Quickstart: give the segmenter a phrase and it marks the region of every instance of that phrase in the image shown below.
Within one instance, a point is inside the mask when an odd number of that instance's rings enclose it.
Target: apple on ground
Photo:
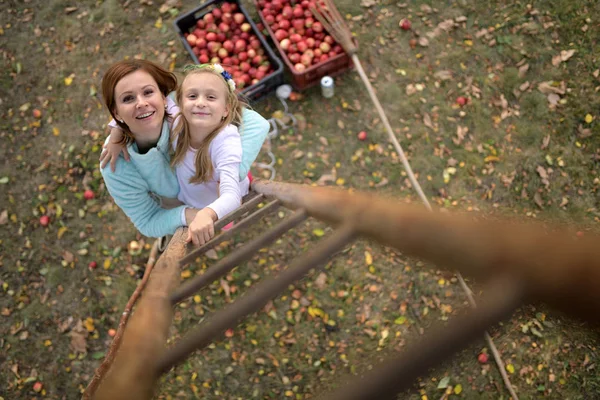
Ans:
[[[410,20],[405,18],[404,18],[400,21],[399,25],[401,29],[406,31],[410,30],[412,25]]]
[[[357,138],[362,141],[366,140],[367,138],[367,133],[365,131],[361,131],[357,134]]]

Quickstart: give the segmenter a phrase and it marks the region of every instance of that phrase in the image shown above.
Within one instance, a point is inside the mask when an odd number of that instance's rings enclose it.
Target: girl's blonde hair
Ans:
[[[226,106],[229,111],[227,115],[212,132],[207,135],[198,151],[197,149],[195,160],[195,175],[190,179],[189,183],[203,183],[208,181],[212,178],[213,172],[213,167],[209,152],[209,147],[211,142],[223,128],[230,124],[241,127],[242,121],[242,113],[247,104],[246,100],[237,94],[222,73],[218,72],[213,64],[204,64],[196,66],[187,72],[176,92],[176,102],[181,106],[183,98],[183,87],[187,78],[191,75],[205,73],[210,73],[220,77],[223,81],[227,92]],[[174,167],[183,161],[186,153],[191,146],[191,133],[189,124],[182,112],[178,114],[180,119],[171,138],[171,141],[177,140],[174,151],[174,153],[171,158],[171,166]]]

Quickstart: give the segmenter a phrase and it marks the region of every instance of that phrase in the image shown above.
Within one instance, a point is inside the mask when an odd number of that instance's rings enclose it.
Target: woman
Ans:
[[[114,171],[105,167],[101,169],[107,189],[117,204],[131,220],[139,231],[146,236],[158,237],[173,233],[178,227],[191,225],[199,210],[185,205],[178,205],[167,210],[166,204],[182,204],[175,200],[179,192],[179,187],[175,173],[170,166],[169,143],[171,117],[167,112],[167,97],[177,86],[176,76],[157,65],[147,60],[124,60],[113,64],[106,73],[102,81],[102,89],[105,105],[123,132],[130,160],[128,163],[121,155],[117,160]],[[262,143],[270,127],[269,123],[257,113],[251,110],[244,109],[242,135],[252,138],[257,138],[256,143]],[[202,245],[205,241],[202,235],[197,235],[192,232],[191,237],[195,245]]]

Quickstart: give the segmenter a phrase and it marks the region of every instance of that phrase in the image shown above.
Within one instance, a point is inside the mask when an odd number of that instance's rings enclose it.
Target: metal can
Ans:
[[[320,82],[322,94],[324,98],[330,98],[334,96],[334,80],[329,76],[324,76],[321,80]]]

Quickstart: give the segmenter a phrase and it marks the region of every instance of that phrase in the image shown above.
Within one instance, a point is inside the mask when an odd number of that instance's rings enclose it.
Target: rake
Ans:
[[[315,17],[350,56],[356,69],[368,92],[377,110],[389,137],[406,171],[411,184],[428,210],[432,211],[431,206],[415,176],[400,144],[396,138],[382,106],[381,105],[374,90],[363,68],[357,53],[358,49],[352,34],[345,21],[335,6],[332,0],[317,0],[310,8]],[[498,351],[490,336],[486,331],[485,338],[493,354],[505,384],[513,400],[519,400],[515,392],[505,371],[504,364]],[[460,274],[461,273],[457,273],[457,277],[472,307],[476,307],[472,292]]]

